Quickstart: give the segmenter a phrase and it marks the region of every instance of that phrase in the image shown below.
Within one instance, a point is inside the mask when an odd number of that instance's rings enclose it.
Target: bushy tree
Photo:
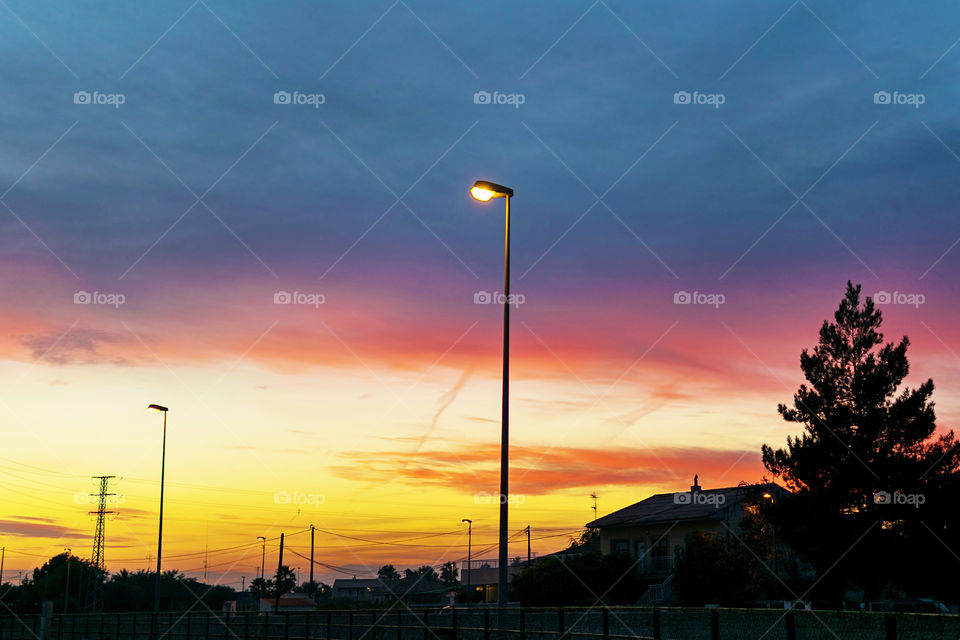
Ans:
[[[441,583],[446,586],[452,586],[457,584],[459,571],[458,570],[455,562],[447,562],[441,568],[440,576],[439,578]]]
[[[861,298],[861,286],[849,284],[832,322],[822,323],[816,348],[803,351],[799,363],[807,381],[798,388],[791,406],[779,405],[779,414],[788,422],[803,425],[803,434],[787,438],[787,448],[761,447],[765,467],[795,492],[794,498],[769,506],[768,515],[775,520],[783,538],[809,558],[820,575],[820,597],[835,599],[851,586],[877,587],[918,583],[916,552],[930,558],[931,548],[945,561],[957,523],[949,495],[956,490],[960,453],[953,432],[937,434],[932,393],[935,385],[928,379],[915,388],[902,385],[909,371],[906,335],[897,343],[883,343],[882,316],[869,297]],[[895,504],[903,496],[923,496],[912,503]]]
[[[401,575],[392,564],[388,564],[381,567],[378,571],[378,579],[386,585],[393,585],[397,583],[401,580]]]
[[[516,575],[511,582],[512,597],[517,599],[525,606],[592,606],[599,603],[609,605],[625,605],[634,604],[643,592],[644,588],[634,562],[630,556],[622,554],[601,555],[597,552],[573,556],[555,556],[542,559]]]

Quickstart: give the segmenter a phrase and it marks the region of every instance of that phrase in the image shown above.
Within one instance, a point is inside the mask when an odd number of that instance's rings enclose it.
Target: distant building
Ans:
[[[462,586],[466,586],[469,582],[472,591],[482,593],[481,602],[498,602],[497,591],[499,577],[498,560],[472,560],[469,570],[466,566],[460,571],[460,581]],[[525,564],[514,563],[507,566],[508,582],[512,581],[513,577],[525,568]]]
[[[390,592],[384,584],[378,579],[353,579],[336,579],[332,586],[332,598],[339,600],[347,600],[355,602],[375,602],[387,599]]]
[[[310,611],[316,610],[316,605],[312,598],[306,595],[294,593],[280,595],[278,611],[283,612]],[[275,611],[276,605],[276,598],[260,598],[260,613]]]
[[[767,496],[773,500],[790,493],[776,484],[750,485],[703,490],[695,478],[689,492],[681,492],[657,494],[588,523],[586,527],[598,530],[601,553],[624,553],[637,560],[637,571],[649,579],[649,584],[668,583],[676,564],[676,549],[682,546],[687,535],[696,531],[731,539],[745,516],[744,501],[748,496]],[[669,593],[664,592],[662,599],[669,599]]]

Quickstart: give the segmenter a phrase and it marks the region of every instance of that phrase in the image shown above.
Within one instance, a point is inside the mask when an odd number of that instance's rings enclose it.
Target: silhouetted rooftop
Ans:
[[[678,502],[675,496],[680,495],[690,496],[690,491],[657,494],[588,523],[586,528],[605,528],[638,526],[668,522],[722,519],[726,517],[731,507],[738,508],[748,491],[767,490],[775,491],[779,495],[786,491],[773,483],[766,485],[755,485],[708,489],[701,489],[695,493],[701,498],[687,502]]]

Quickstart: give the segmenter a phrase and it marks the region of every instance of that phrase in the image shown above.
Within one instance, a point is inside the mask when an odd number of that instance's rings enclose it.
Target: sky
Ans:
[[[267,567],[275,566],[279,533],[287,534],[289,564],[307,572],[311,526],[316,526],[317,579],[372,575],[380,565],[440,564],[467,555],[466,517],[473,520],[474,557],[496,556],[502,310],[488,301],[503,290],[503,200],[477,203],[468,189],[479,178],[511,186],[511,292],[511,556],[526,554],[525,526],[537,555],[561,549],[597,511],[600,516],[659,492],[686,489],[696,473],[707,489],[763,479],[760,444],[781,445],[798,430],[776,414],[802,381],[798,357],[839,303],[848,279],[882,302],[887,340],[911,337],[911,386],[933,377],[940,430],[952,429],[960,413],[960,331],[955,323],[960,252],[960,128],[957,121],[960,12],[953,3],[787,1],[660,3],[617,0],[451,3],[422,0],[258,3],[203,0],[150,4],[4,1],[0,11],[3,128],[0,149],[0,376],[0,422],[0,536],[7,582],[66,548],[87,558],[93,545],[92,476],[115,475],[106,527],[106,568],[146,569],[156,560],[162,418],[144,411],[149,402],[168,406],[163,566],[202,578],[206,548],[207,581],[239,586],[257,573],[265,535]]]

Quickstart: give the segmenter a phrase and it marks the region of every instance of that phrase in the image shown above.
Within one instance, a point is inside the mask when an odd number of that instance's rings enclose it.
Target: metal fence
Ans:
[[[39,615],[0,616],[0,640],[628,640],[739,640],[751,638],[767,640],[818,640],[825,637],[848,640],[956,640],[960,635],[960,615],[815,611],[783,611],[767,609],[648,608],[642,607],[532,609],[515,607],[503,611],[487,608],[432,610],[411,610],[401,605],[390,609],[324,610],[309,612],[285,612],[277,614],[161,613],[58,614],[46,619]]]

